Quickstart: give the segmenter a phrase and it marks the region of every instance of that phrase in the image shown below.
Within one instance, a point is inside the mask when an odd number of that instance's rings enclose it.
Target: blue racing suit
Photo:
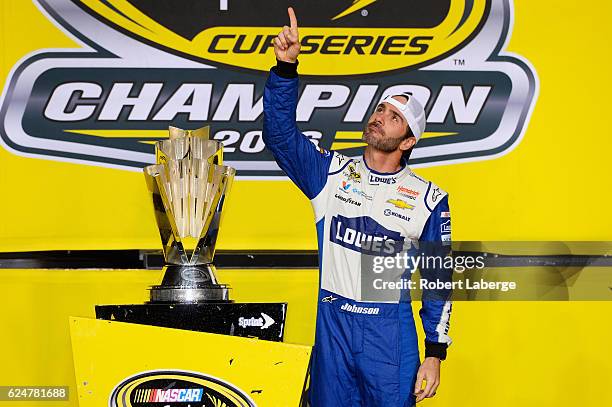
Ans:
[[[318,241],[320,276],[315,342],[311,369],[310,402],[312,407],[361,406],[414,406],[415,399],[412,393],[419,364],[419,355],[416,330],[410,301],[374,301],[364,298],[362,287],[364,281],[363,254],[366,243],[380,242],[394,253],[395,245],[410,240],[450,243],[450,217],[447,193],[434,184],[424,180],[412,172],[404,162],[401,169],[394,173],[380,173],[368,167],[363,157],[353,158],[319,148],[297,129],[296,110],[298,95],[298,74],[284,63],[280,62],[270,73],[264,90],[264,142],[286,174],[311,201],[314,212]],[[423,301],[420,313],[425,334],[426,356],[435,356],[444,359],[451,340],[448,336],[451,302],[444,299]]]

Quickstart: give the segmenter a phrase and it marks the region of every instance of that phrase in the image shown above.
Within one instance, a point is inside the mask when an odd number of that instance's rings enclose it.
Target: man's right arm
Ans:
[[[277,163],[308,198],[313,199],[324,187],[332,157],[331,153],[322,149],[318,149],[306,136],[299,131],[296,124],[296,110],[298,90],[298,81],[295,63],[293,67],[289,63],[280,61],[276,67],[272,68],[264,89],[264,116],[263,139],[267,147],[272,153]]]
[[[277,59],[277,66],[272,68],[265,86],[263,102],[264,112],[263,140],[281,168],[309,199],[313,199],[324,187],[332,158],[331,153],[315,146],[297,127],[296,120],[296,113],[298,94],[297,56],[300,48],[298,35],[297,20],[292,8],[288,9],[291,27],[284,26],[274,43],[274,48]]]

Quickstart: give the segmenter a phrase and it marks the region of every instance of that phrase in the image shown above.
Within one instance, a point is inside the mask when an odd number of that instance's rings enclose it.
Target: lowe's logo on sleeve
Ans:
[[[362,253],[375,255],[386,254],[395,254],[401,252],[403,248],[404,239],[399,232],[392,231],[385,228],[379,224],[373,219],[367,216],[363,216],[354,218],[348,218],[341,215],[337,215],[332,218],[330,229],[330,240],[335,243],[352,250]]]
[[[451,223],[450,219],[445,222],[441,224],[441,233],[450,233],[451,231]]]

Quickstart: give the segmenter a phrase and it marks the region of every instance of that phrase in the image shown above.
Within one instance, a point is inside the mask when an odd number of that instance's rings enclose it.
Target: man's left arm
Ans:
[[[448,334],[450,317],[452,306],[450,299],[450,290],[436,290],[423,290],[422,305],[420,313],[425,334],[425,359],[419,369],[415,386],[415,393],[417,397],[417,402],[425,398],[434,396],[440,380],[440,361],[446,359],[446,352],[451,340]],[[445,267],[444,259],[451,253],[450,224],[451,220],[447,194],[442,197],[436,196],[442,192],[432,185],[425,198],[428,208],[432,209],[430,216],[424,227],[420,240],[422,249],[422,255],[441,260],[429,262],[428,267],[421,267],[421,277],[433,282],[437,280],[445,282],[452,281],[452,267]],[[421,389],[424,380],[426,383],[425,388]]]

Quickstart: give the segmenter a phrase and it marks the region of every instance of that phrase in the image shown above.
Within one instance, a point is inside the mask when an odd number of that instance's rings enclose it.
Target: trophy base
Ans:
[[[99,319],[163,327],[246,337],[256,337],[263,340],[282,341],[284,332],[287,303],[256,303],[210,302],[193,304],[186,303],[172,304],[160,304],[95,305],[96,318]]]
[[[218,284],[215,275],[215,267],[211,264],[206,264],[202,265],[167,265],[163,267],[164,275],[161,285],[152,286],[149,290],[150,292],[150,303],[172,304],[177,303],[226,302],[232,302],[229,297],[229,286],[222,284]]]
[[[149,289],[150,293],[150,301],[147,303],[189,303],[212,302],[233,302],[229,298],[229,287],[217,284],[215,285],[195,287],[173,286],[153,286]]]

